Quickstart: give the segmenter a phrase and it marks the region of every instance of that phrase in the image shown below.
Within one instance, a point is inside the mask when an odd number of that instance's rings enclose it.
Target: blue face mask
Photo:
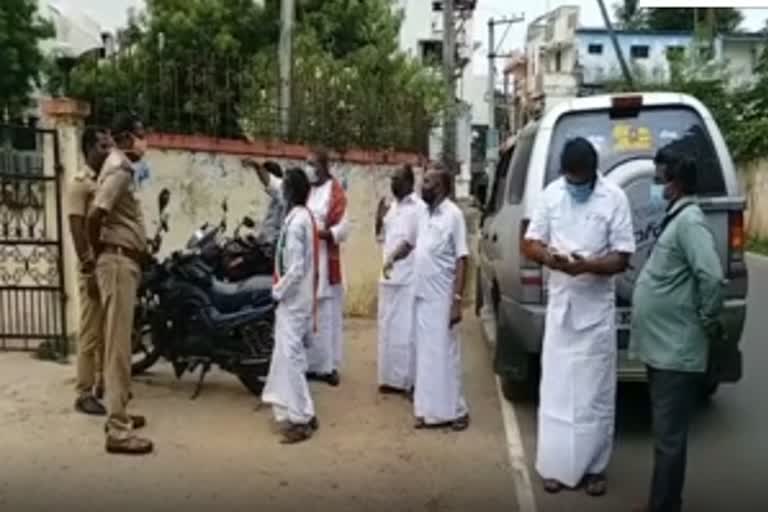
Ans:
[[[653,207],[657,209],[660,209],[666,206],[667,202],[664,196],[664,192],[665,186],[662,184],[657,184],[653,183],[650,188],[650,202]]]
[[[578,203],[585,203],[590,197],[593,191],[593,183],[589,182],[580,184],[574,184],[566,181],[567,190],[572,199]]]
[[[134,178],[138,186],[141,186],[142,183],[150,178],[151,173],[148,165],[144,159],[134,162]]]

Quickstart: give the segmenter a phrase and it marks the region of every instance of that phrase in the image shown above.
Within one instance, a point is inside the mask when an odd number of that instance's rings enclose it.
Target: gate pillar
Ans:
[[[43,100],[42,109],[44,126],[57,132],[58,148],[52,149],[59,152],[60,167],[56,170],[61,182],[62,219],[62,238],[65,284],[67,328],[70,339],[75,339],[78,331],[80,308],[77,281],[78,272],[77,257],[71,237],[68,217],[66,213],[69,209],[69,190],[72,178],[85,163],[80,147],[80,139],[86,119],[90,114],[90,104],[69,98],[51,98]]]

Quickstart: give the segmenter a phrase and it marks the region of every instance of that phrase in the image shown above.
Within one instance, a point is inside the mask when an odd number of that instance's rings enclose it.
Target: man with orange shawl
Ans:
[[[339,373],[343,356],[343,315],[344,293],[342,283],[342,276],[340,244],[346,240],[349,230],[346,208],[347,204],[346,194],[341,183],[330,175],[328,153],[322,148],[309,153],[305,170],[313,186],[307,205],[314,217],[320,238],[317,301],[317,328],[310,345],[308,355],[308,378],[325,382],[333,386],[339,385]]]

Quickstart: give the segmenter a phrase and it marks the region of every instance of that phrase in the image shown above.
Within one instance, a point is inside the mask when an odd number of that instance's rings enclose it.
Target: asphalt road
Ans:
[[[683,509],[692,512],[708,512],[712,511],[747,512],[768,510],[768,374],[768,258],[749,257],[750,274],[749,311],[741,344],[744,357],[744,379],[737,384],[723,385],[711,403],[698,411],[692,429],[689,445],[689,462]],[[612,512],[629,511],[647,497],[652,460],[649,405],[645,387],[640,385],[626,385],[619,388],[617,420],[617,442],[609,473],[609,493],[601,498],[590,498],[583,491],[565,492],[554,496],[544,493],[533,465],[535,450],[536,409],[534,404],[516,404],[515,409],[524,443],[539,512],[587,511]]]

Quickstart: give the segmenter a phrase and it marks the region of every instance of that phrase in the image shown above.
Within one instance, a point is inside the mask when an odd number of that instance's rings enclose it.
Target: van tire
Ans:
[[[538,398],[539,387],[541,371],[538,354],[529,354],[528,371],[526,379],[522,381],[514,379],[509,376],[500,376],[501,386],[503,396],[511,403],[526,403],[535,402]]]
[[[476,271],[475,282],[475,313],[476,317],[480,318],[482,310],[484,303],[483,298],[482,281],[482,275],[479,266]]]
[[[720,382],[707,378],[701,385],[699,391],[699,400],[703,403],[707,403],[711,401],[718,391],[720,386]]]

